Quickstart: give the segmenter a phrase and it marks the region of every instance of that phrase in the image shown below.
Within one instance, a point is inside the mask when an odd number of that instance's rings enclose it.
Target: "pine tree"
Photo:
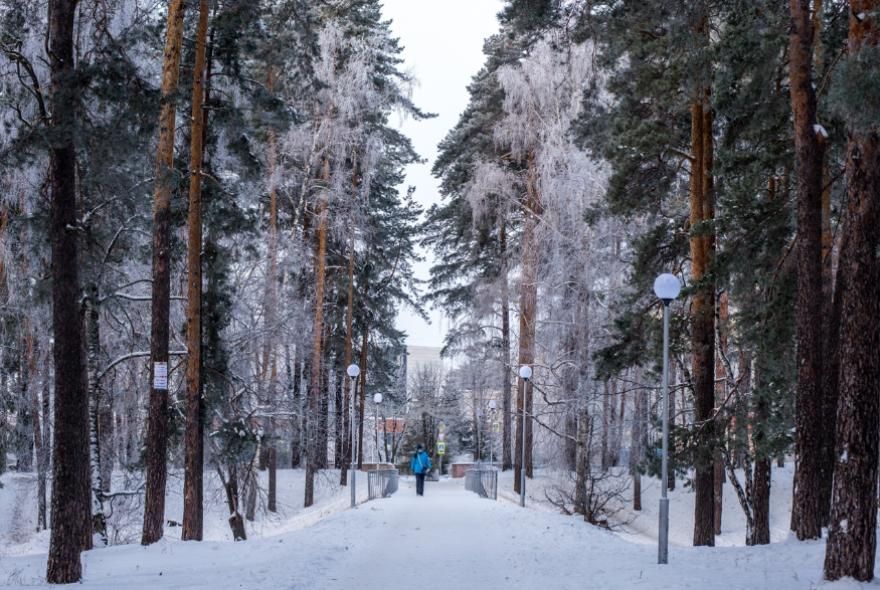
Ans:
[[[81,579],[80,551],[90,548],[89,480],[87,434],[87,400],[84,390],[84,367],[82,361],[82,324],[78,305],[79,295],[77,217],[76,194],[76,155],[74,143],[78,94],[74,76],[74,25],[77,1],[53,0],[49,5],[48,49],[50,57],[51,91],[49,102],[50,124],[54,139],[50,145],[49,176],[51,201],[53,354],[55,371],[55,411],[53,449],[52,526],[46,580],[51,583],[72,583]]]
[[[801,541],[821,537],[819,497],[819,458],[821,426],[821,367],[822,349],[820,317],[822,308],[821,209],[823,188],[822,167],[824,146],[820,127],[817,122],[817,101],[814,88],[813,69],[813,45],[814,33],[809,0],[792,0],[791,5],[792,29],[790,35],[789,55],[790,88],[795,131],[795,171],[797,178],[797,239],[796,243],[798,288],[797,311],[797,364],[798,370],[796,412],[796,450],[798,459],[795,477],[791,527]]]
[[[196,53],[193,79],[189,198],[187,268],[187,330],[186,411],[184,509],[182,539],[187,540],[201,540],[203,524],[203,423],[201,373],[202,369],[201,348],[202,234],[201,201],[201,190],[204,130],[206,117],[203,108],[204,94],[204,81],[209,10],[207,0],[200,0],[196,38]]]
[[[174,180],[173,156],[176,113],[175,95],[178,85],[184,11],[183,0],[172,0],[169,4],[162,82],[162,104],[156,173],[156,187],[153,223],[153,260],[151,345],[150,368],[151,387],[149,424],[147,433],[146,470],[147,479],[142,544],[147,545],[158,541],[163,535],[165,494],[167,471],[166,461],[168,418],[168,390],[167,386],[169,327],[170,287],[170,248],[171,196]]]
[[[877,0],[851,0],[846,62],[838,73],[835,92],[836,108],[847,122],[847,198],[836,288],[841,300],[839,402],[837,425],[837,461],[835,465],[831,512],[824,570],[826,579],[835,580],[848,575],[862,582],[873,579],[876,550],[878,451],[878,401],[876,390],[880,377],[880,357],[876,354],[880,340],[880,293],[877,225],[880,220],[880,135],[876,107],[865,113],[866,103],[859,100],[862,95],[851,83],[876,95],[877,87],[876,72],[880,39],[877,17],[880,4]]]

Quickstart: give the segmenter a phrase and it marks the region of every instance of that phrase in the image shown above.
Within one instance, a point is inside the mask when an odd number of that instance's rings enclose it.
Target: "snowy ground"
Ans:
[[[265,536],[243,543],[215,541],[185,543],[171,539],[146,548],[136,545],[113,547],[84,553],[85,579],[82,588],[108,589],[325,590],[353,587],[362,590],[475,588],[481,590],[521,588],[528,589],[746,589],[801,590],[819,587],[836,590],[875,587],[851,582],[820,583],[824,542],[800,543],[786,538],[767,547],[739,547],[694,548],[686,546],[687,512],[692,508],[692,495],[685,491],[676,492],[672,500],[675,525],[669,566],[656,566],[656,547],[651,541],[651,524],[657,515],[646,510],[655,499],[646,489],[644,525],[633,525],[629,531],[611,532],[586,525],[578,518],[558,515],[536,501],[525,511],[509,500],[507,491],[497,503],[464,491],[462,479],[428,483],[425,497],[415,497],[413,479],[404,478],[395,497],[362,504],[355,510],[344,510],[343,492],[330,493],[323,501],[326,507],[304,520],[317,522],[304,528],[303,515],[292,514],[266,529]],[[26,555],[0,556],[0,586],[44,588],[45,552]],[[730,531],[722,536],[722,543],[742,538],[730,506]],[[538,479],[530,488],[538,493],[547,480]],[[774,490],[789,496],[782,483]],[[780,480],[791,475],[780,470]]]
[[[660,492],[660,480],[646,476],[642,476],[642,511],[632,511],[632,499],[631,480],[624,469],[616,469],[626,487],[622,494],[625,501],[621,511],[610,520],[615,529],[634,542],[656,543],[658,535],[658,516]],[[789,540],[789,526],[792,495],[793,463],[789,462],[784,468],[773,467],[771,487],[771,512],[770,531],[772,544]],[[691,547],[693,537],[693,491],[679,479],[675,490],[669,492],[670,504],[670,520],[669,541],[671,546]],[[716,537],[716,547],[745,546],[745,518],[734,489],[729,483],[725,483],[723,493],[722,534]],[[556,512],[556,508],[547,501],[545,490],[560,486],[570,485],[570,475],[539,470],[537,479],[528,481],[526,486],[528,502],[535,509]],[[513,471],[501,473],[498,493],[502,499],[519,503],[519,495],[513,492]]]

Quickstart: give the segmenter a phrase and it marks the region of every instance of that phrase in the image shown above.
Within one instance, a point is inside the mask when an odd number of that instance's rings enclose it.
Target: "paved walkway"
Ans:
[[[325,571],[326,578],[314,588],[323,590],[346,588],[378,590],[411,589],[423,590],[529,588],[550,590],[584,588],[584,580],[565,574],[573,561],[583,561],[588,545],[569,541],[587,527],[576,519],[564,518],[520,508],[508,502],[484,499],[464,490],[464,481],[460,479],[426,483],[426,496],[416,497],[413,480],[403,479],[398,492],[391,498],[361,505],[356,512],[344,515],[355,534],[345,535],[346,555]],[[592,531],[600,538],[612,544],[623,542],[605,531]],[[593,568],[593,574],[602,574],[602,565]],[[646,562],[650,564],[650,550],[644,550]],[[638,553],[643,549],[633,546],[627,548]]]
[[[631,542],[613,533],[584,524],[580,519],[535,509],[523,509],[507,500],[491,501],[464,490],[464,480],[458,479],[426,484],[426,496],[416,497],[412,479],[402,479],[400,489],[392,498],[370,502],[313,526],[316,543],[332,534],[335,541],[343,543],[341,555],[327,561],[316,572],[318,580],[306,586],[294,585],[292,590],[519,590],[565,590],[660,589],[739,590],[809,588],[812,581],[798,577],[819,567],[807,566],[816,556],[802,550],[784,557],[775,552],[786,546],[761,549],[738,549],[680,548],[671,558],[671,566],[656,565],[656,545]],[[785,567],[779,567],[779,559],[788,560]]]

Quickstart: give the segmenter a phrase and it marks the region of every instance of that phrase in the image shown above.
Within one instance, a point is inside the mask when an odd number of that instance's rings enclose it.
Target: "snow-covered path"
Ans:
[[[427,484],[425,497],[415,496],[413,480],[404,478],[398,493],[392,498],[365,503],[324,518],[312,526],[242,543],[208,541],[200,543],[166,540],[147,548],[131,544],[84,553],[85,579],[81,589],[176,590],[441,590],[458,589],[494,590],[685,589],[716,590],[803,590],[820,586],[823,543],[782,542],[763,547],[692,548],[672,547],[669,566],[656,566],[656,547],[628,534],[617,534],[586,525],[579,519],[530,508],[525,510],[510,502],[484,500],[465,490],[461,479]],[[42,582],[46,559],[44,554],[0,558],[0,586],[47,588]],[[835,588],[863,588],[858,584],[844,582],[828,586]]]
[[[636,543],[604,530],[591,527],[575,518],[522,508],[505,501],[493,502],[464,491],[462,480],[449,480],[427,486],[425,497],[416,497],[413,482],[406,482],[392,499],[369,503],[325,526],[340,527],[347,550],[343,558],[329,565],[325,579],[310,587],[321,590],[342,588],[446,590],[453,588],[489,590],[519,588],[540,590],[657,588],[667,589],[802,589],[814,587],[821,575],[822,546],[806,547],[802,544],[783,544],[761,548],[680,549],[678,555],[673,552],[670,566],[657,566],[655,545]]]

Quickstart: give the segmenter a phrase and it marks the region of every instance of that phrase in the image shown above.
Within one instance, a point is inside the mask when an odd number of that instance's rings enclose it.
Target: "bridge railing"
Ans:
[[[465,476],[465,486],[466,490],[473,491],[482,497],[497,500],[497,492],[498,472],[496,469],[484,467],[478,467],[467,470]]]
[[[398,478],[399,474],[397,469],[382,469],[376,470],[368,471],[368,486],[369,500],[389,497],[398,490]]]

